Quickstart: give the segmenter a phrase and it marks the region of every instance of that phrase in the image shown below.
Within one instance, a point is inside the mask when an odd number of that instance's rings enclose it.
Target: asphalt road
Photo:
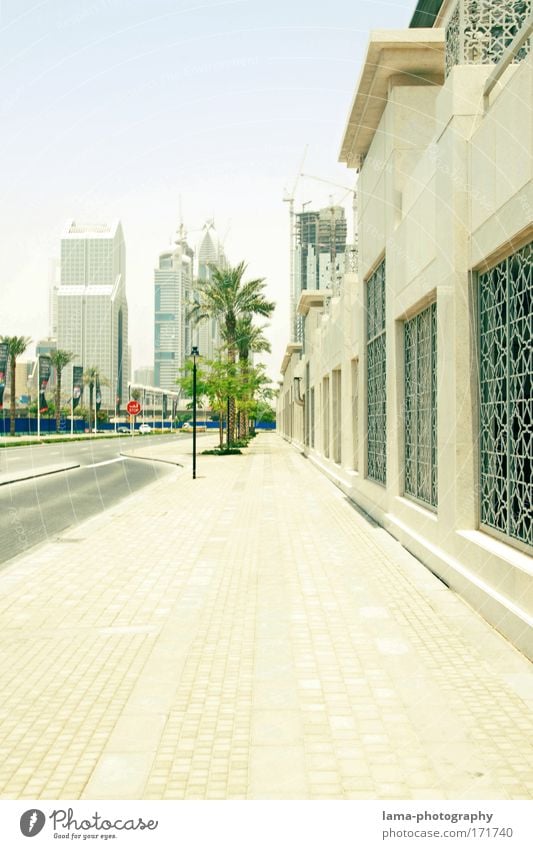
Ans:
[[[180,447],[185,448],[191,437],[173,435],[157,437],[130,437],[12,448],[0,450],[0,469],[1,473],[22,471],[28,469],[36,471],[41,467],[71,462],[80,463],[80,468],[65,472],[4,485],[0,487],[0,563],[4,563],[13,557],[43,541],[54,539],[61,531],[99,513],[150,483],[170,474],[176,474],[176,467],[170,464],[120,457],[120,451],[141,447],[153,441],[163,444],[173,440],[179,440]]]

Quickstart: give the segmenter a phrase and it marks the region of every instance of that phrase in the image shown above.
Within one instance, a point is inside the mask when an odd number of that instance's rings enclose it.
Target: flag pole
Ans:
[[[41,356],[37,355],[37,436],[40,440],[40,357]]]
[[[73,395],[74,391],[74,386],[73,379],[72,377],[71,398],[71,428],[70,426],[71,437],[73,436],[74,430],[73,420],[74,416],[74,405],[73,403],[74,399]]]

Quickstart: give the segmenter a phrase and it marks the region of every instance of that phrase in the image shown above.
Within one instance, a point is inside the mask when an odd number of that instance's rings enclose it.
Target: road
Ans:
[[[187,452],[191,438],[186,436],[132,437],[126,435],[122,438],[103,439],[29,446],[0,450],[0,472],[16,474],[26,470],[30,472],[63,463],[80,463],[80,468],[43,477],[38,477],[0,486],[0,564],[41,542],[53,538],[63,530],[97,514],[150,483],[177,472],[176,467],[170,464],[122,457],[119,452],[140,448],[156,441],[159,445],[177,440],[181,451]]]

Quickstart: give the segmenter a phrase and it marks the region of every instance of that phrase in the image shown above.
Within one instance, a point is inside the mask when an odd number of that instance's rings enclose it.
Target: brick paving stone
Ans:
[[[0,797],[5,798],[285,799],[450,798],[533,798],[533,680],[526,660],[381,529],[361,515],[325,477],[274,434],[260,434],[242,457],[199,457],[197,481],[184,469],[61,536],[78,542],[68,548],[56,540],[10,562],[0,575],[0,624],[4,638],[0,671]],[[161,459],[177,459],[173,444],[156,448]]]

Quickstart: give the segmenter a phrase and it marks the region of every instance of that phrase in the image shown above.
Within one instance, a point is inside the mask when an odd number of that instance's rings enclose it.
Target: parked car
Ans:
[[[139,428],[139,433],[142,434],[147,434],[151,433],[152,429],[148,424],[141,424]]]
[[[122,425],[117,427],[117,432],[119,433],[126,434],[130,434],[130,432],[131,432],[129,427],[124,425]]]

